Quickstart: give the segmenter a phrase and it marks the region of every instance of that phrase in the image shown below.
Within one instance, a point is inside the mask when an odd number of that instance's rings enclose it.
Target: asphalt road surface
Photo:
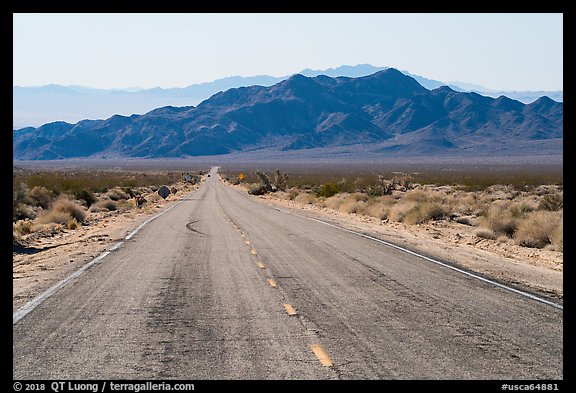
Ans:
[[[196,191],[140,229],[127,240],[23,316],[13,319],[13,379],[472,379],[563,379],[563,310],[471,277],[386,245],[258,202],[224,184],[213,170],[211,177]]]

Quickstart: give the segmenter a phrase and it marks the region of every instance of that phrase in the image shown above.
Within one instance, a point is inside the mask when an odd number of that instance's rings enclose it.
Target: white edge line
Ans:
[[[418,257],[468,276],[482,281],[498,287],[532,299],[552,306],[563,310],[563,306],[548,300],[514,288],[486,278],[469,272],[450,265],[426,256],[422,255],[410,250],[378,238],[351,230],[314,218],[305,216],[272,206],[274,208],[280,211],[297,216],[321,223],[328,226],[369,239]]]
[[[79,276],[91,267],[99,262],[111,252],[117,249],[125,243],[121,241],[116,243],[110,248],[102,253],[94,259],[81,267],[77,270],[42,293],[31,300],[23,306],[13,313],[13,326],[17,323],[25,316],[44,301],[66,285],[72,280]],[[126,241],[130,239],[135,235],[147,224],[173,208],[183,202],[183,199],[160,213],[147,220],[125,237]],[[188,198],[189,194],[184,198]]]

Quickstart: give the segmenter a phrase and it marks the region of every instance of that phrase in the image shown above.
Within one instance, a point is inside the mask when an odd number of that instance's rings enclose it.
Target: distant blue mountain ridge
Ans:
[[[297,74],[270,86],[255,85],[228,89],[213,95],[196,106],[166,106],[154,109],[145,114],[127,116],[115,115],[103,120],[84,120],[76,123],[52,122],[37,128],[30,127],[13,131],[13,157],[18,160],[45,160],[77,158],[178,158],[235,154],[242,154],[248,157],[255,152],[270,154],[298,153],[312,150],[327,157],[347,153],[359,157],[368,153],[387,157],[402,156],[471,156],[488,154],[494,156],[537,155],[544,154],[563,155],[563,104],[544,96],[528,104],[502,96],[494,98],[471,92],[459,92],[445,85],[431,90],[424,87],[415,79],[393,68],[386,68],[367,76],[355,77],[306,76]],[[312,76],[315,71],[304,71]]]
[[[265,75],[247,77],[233,76],[180,88],[161,88],[143,89],[138,87],[122,89],[100,89],[81,86],[63,86],[52,84],[39,87],[25,87],[13,86],[13,125],[15,129],[31,126],[36,126],[55,121],[76,122],[85,119],[103,119],[116,114],[122,115],[143,114],[155,108],[166,106],[195,106],[217,93],[232,88],[255,85],[270,86],[289,78],[290,76],[277,77]],[[491,90],[480,86],[462,82],[443,82],[412,74],[406,71],[401,72],[412,77],[424,87],[430,90],[446,85],[457,91],[473,91],[496,98],[501,95],[526,103],[530,103],[543,96],[547,96],[558,102],[563,101],[563,91],[516,92]],[[345,65],[324,70],[303,69],[299,74],[310,77],[325,75],[332,77],[344,76],[349,77],[363,77],[385,69],[389,67],[377,67],[366,63],[353,66]]]

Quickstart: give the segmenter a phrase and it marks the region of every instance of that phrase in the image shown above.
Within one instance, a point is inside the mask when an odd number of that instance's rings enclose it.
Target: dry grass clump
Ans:
[[[539,203],[538,208],[540,210],[557,211],[563,208],[563,195],[559,193],[551,193],[543,196]]]
[[[448,209],[443,205],[439,203],[431,201],[427,201],[425,202],[419,202],[405,213],[403,217],[402,222],[411,225],[424,223],[431,220],[439,220],[445,217],[448,213]]]
[[[402,199],[410,201],[418,202],[422,202],[426,201],[430,199],[430,194],[421,189],[415,189],[407,191],[403,194]]]
[[[294,198],[295,202],[305,204],[312,204],[317,201],[316,200],[315,196],[311,194],[305,193],[300,193]]]
[[[503,201],[496,201],[489,206],[481,220],[481,225],[491,230],[497,235],[505,235],[509,237],[512,237],[518,226],[518,218],[514,217],[510,209],[509,210],[510,203]]]
[[[67,221],[66,227],[71,230],[76,230],[78,227],[78,222],[76,221],[77,220],[73,218]]]
[[[20,235],[24,235],[32,233],[33,231],[34,222],[32,220],[28,219],[22,219],[24,220],[19,220],[13,223],[13,234]]]
[[[53,223],[58,224],[66,224],[71,219],[71,215],[67,212],[62,211],[48,210],[38,215],[36,219],[36,223],[41,224],[49,224]]]
[[[364,210],[364,214],[373,217],[383,220],[387,219],[388,217],[389,208],[383,204],[381,203],[373,203],[375,204],[370,204],[365,207]]]
[[[526,218],[520,221],[514,237],[517,244],[527,247],[542,248],[552,243],[552,238],[562,248],[562,237],[558,238],[558,234],[557,227],[562,225],[562,215],[556,212],[544,211],[536,211],[528,214]]]
[[[561,218],[559,222],[550,234],[549,237],[551,243],[557,251],[563,252],[563,218]]]
[[[497,235],[491,230],[486,228],[478,228],[478,229],[474,231],[474,235],[478,237],[486,239],[495,240],[497,239]]]
[[[97,203],[92,204],[89,210],[91,212],[113,211],[117,210],[118,206],[116,201],[109,199],[104,199],[96,202]]]
[[[289,189],[288,188],[287,192],[290,200],[294,200],[299,194],[300,193],[298,189],[295,187],[293,187]]]
[[[341,205],[344,200],[349,194],[345,193],[339,193],[332,196],[330,197],[325,199],[324,204],[327,207],[331,209],[338,210],[340,205]]]
[[[118,188],[114,188],[110,190],[109,190],[106,195],[110,200],[115,201],[124,200],[128,200],[130,197],[130,195],[122,190]]]
[[[86,214],[85,210],[79,204],[64,197],[61,197],[55,201],[50,209],[38,215],[37,220],[38,223],[43,224],[54,223],[67,224],[70,219],[74,218],[78,222],[84,221]]]
[[[418,202],[407,200],[401,199],[396,203],[392,206],[389,212],[389,218],[393,221],[402,222],[407,214],[411,210],[418,204]]]
[[[337,209],[341,211],[349,213],[362,213],[367,205],[368,197],[366,194],[358,193],[347,195]]]
[[[48,209],[53,200],[53,196],[51,192],[46,187],[36,186],[31,189],[27,194],[27,196],[30,201],[32,205],[41,207],[44,209]]]

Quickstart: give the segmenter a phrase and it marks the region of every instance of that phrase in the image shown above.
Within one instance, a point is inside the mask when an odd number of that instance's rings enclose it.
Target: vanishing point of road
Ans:
[[[13,379],[474,379],[563,379],[563,309],[525,296],[371,239],[252,200],[249,196],[225,185],[214,168],[202,186],[132,233],[93,264],[13,318]]]

